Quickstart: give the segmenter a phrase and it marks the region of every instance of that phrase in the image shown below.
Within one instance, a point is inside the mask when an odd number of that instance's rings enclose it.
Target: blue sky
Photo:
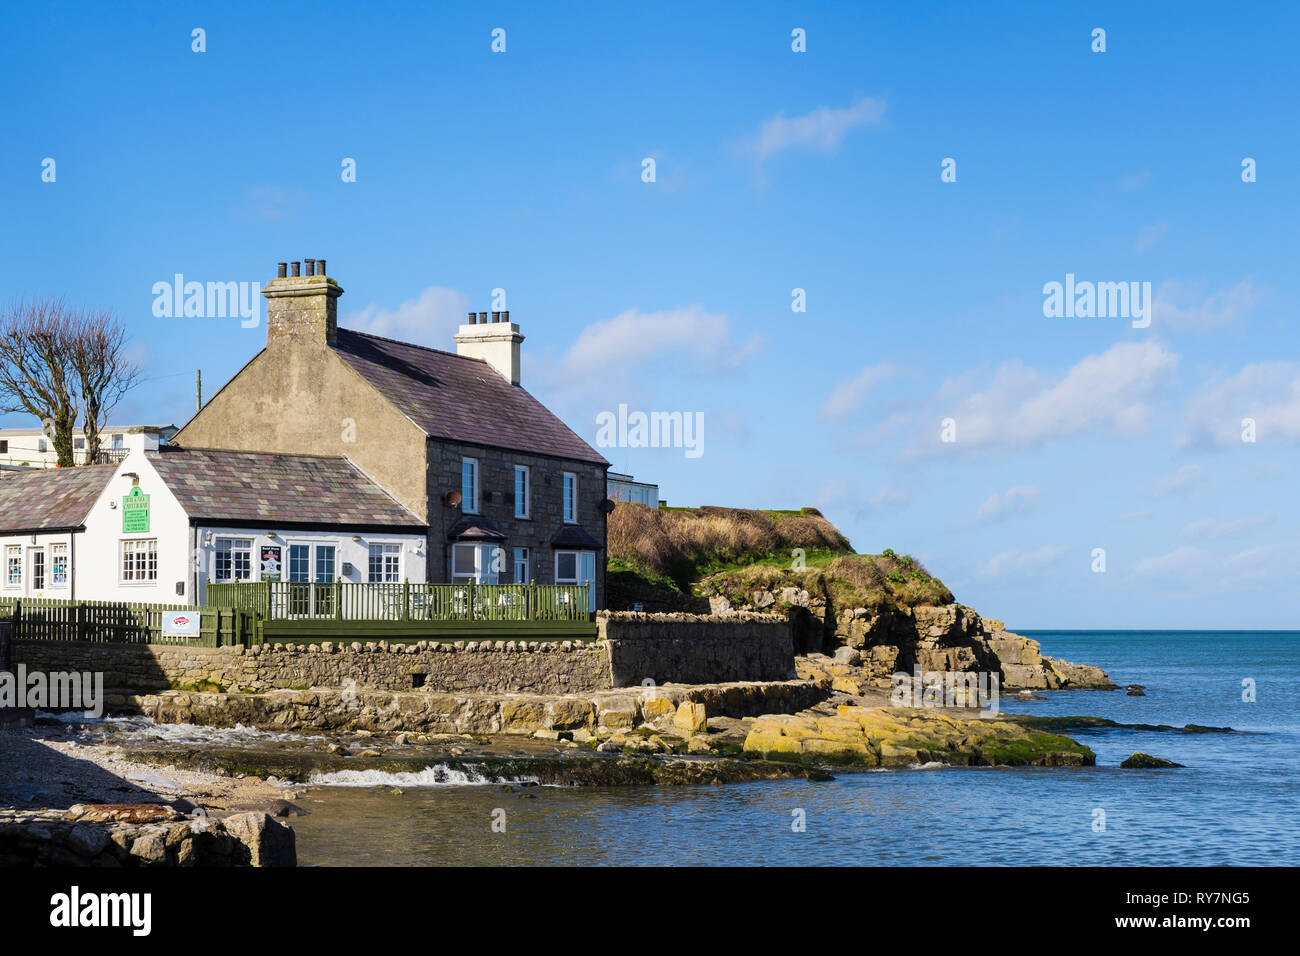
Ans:
[[[116,418],[183,422],[192,410],[194,369],[201,366],[209,395],[261,347],[266,332],[231,319],[154,318],[152,285],[182,272],[190,280],[266,282],[279,260],[325,257],[343,288],[340,323],[447,349],[464,310],[490,310],[496,287],[525,334],[524,384],[594,443],[596,414],[618,407],[704,413],[704,455],[688,459],[681,449],[604,449],[616,468],[656,482],[671,503],[820,508],[862,549],[912,552],[969,604],[1016,627],[1289,627],[1300,610],[1296,453],[1300,435],[1300,356],[1294,324],[1298,142],[1295,7],[1168,4],[604,4],[383,7],[316,2],[305,4],[26,4],[0,13],[0,94],[7,113],[0,134],[0,300],[48,293],[115,311],[127,324],[147,377]],[[1126,318],[1045,318],[1042,287],[1071,273],[1081,280],[1151,282],[1155,300],[1150,328],[1136,330]],[[956,159],[957,182],[940,182],[940,162]],[[1257,420],[1256,442],[1239,440],[1244,417]],[[956,421],[956,442],[939,441],[942,419]],[[806,30],[807,53],[791,51],[793,28]],[[1243,158],[1257,161],[1257,182],[1242,183]],[[506,30],[506,52],[491,52],[492,29]],[[807,312],[791,311],[793,289],[806,290]],[[343,159],[356,159],[356,182],[341,181]],[[56,182],[41,182],[44,158],[56,160]],[[1106,29],[1106,52],[1091,51],[1095,27]],[[644,158],[656,160],[656,182],[641,181]],[[192,29],[205,30],[206,52],[192,52]],[[1106,549],[1106,572],[1094,572],[1094,548]]]

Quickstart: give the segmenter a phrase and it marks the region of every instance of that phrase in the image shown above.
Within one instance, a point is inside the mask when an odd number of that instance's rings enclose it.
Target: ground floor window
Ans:
[[[22,585],[23,562],[21,545],[6,546],[6,574],[5,583],[6,587],[16,588]]]
[[[51,548],[51,579],[53,587],[65,587],[68,583],[68,544],[54,544]]]
[[[392,583],[401,583],[400,564],[401,545],[392,543],[369,544],[368,573],[369,582]]]
[[[252,538],[217,538],[215,546],[214,580],[218,582],[245,581],[253,581]]]
[[[588,584],[588,595],[589,611],[595,611],[595,577],[596,557],[593,551],[556,551],[555,556],[555,580],[557,584]]]
[[[452,550],[452,579],[454,583],[497,583],[504,568],[505,550],[495,545],[469,544],[454,544]]]
[[[121,543],[121,583],[140,583],[156,581],[158,569],[157,558],[157,539],[123,539]]]
[[[524,584],[530,583],[529,562],[529,548],[513,548],[513,583]]]

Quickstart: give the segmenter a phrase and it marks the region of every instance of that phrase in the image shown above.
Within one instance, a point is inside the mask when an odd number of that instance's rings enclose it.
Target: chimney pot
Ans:
[[[287,276],[287,262],[278,262],[277,272],[278,278],[283,278]]]
[[[321,276],[326,276],[326,259],[317,259],[317,274]]]
[[[487,317],[488,313],[485,311],[478,312],[479,324],[487,324]]]
[[[305,276],[315,276],[315,259],[304,259],[305,267]]]
[[[500,323],[500,311],[492,311],[492,323]]]
[[[298,261],[294,261],[290,263],[291,269],[291,277],[300,277],[301,263]]]
[[[501,312],[501,321],[506,323],[510,323],[509,312],[510,311],[506,310]]]

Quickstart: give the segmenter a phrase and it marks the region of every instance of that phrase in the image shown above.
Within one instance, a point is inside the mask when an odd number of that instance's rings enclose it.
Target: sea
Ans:
[[[938,766],[834,773],[833,781],[788,780],[719,785],[616,788],[504,787],[498,782],[471,782],[433,767],[423,775],[334,777],[303,792],[300,802],[309,815],[293,819],[300,865],[926,865],[1101,865],[1108,866],[1299,865],[1300,856],[1300,631],[1074,631],[1026,631],[1050,656],[1101,666],[1118,685],[1143,684],[1144,697],[1117,691],[1039,691],[1040,700],[1001,699],[1002,711],[1043,715],[1092,715],[1130,724],[1230,727],[1233,732],[1205,733],[1117,728],[1067,732],[1097,753],[1095,768],[962,768]],[[1185,765],[1179,769],[1121,769],[1120,762],[1137,750]]]

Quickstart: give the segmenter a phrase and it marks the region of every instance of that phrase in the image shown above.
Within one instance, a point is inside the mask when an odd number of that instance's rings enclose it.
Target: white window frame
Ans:
[[[322,584],[336,582],[341,576],[341,568],[340,555],[342,550],[341,542],[331,539],[296,539],[290,538],[285,540],[281,574],[281,580],[288,582]],[[308,548],[307,569],[308,577],[306,581],[294,581],[291,577],[291,554],[294,547],[304,547]],[[324,581],[318,580],[319,568],[319,553],[322,548],[333,549],[333,576]]]
[[[499,544],[471,542],[457,542],[452,545],[451,563],[452,569],[452,582],[456,584],[475,583],[495,584],[500,581],[501,571],[493,568],[493,553],[499,549],[504,553]],[[463,567],[458,562],[459,549],[472,549],[474,560],[472,568]]]
[[[234,535],[223,535],[215,538],[213,544],[212,574],[211,579],[214,583],[241,583],[259,580],[259,562],[254,560],[255,544],[254,538]],[[236,552],[245,550],[243,544],[236,548],[236,542],[247,542],[248,560],[248,575],[242,578],[237,576],[234,556]],[[231,573],[229,577],[219,576],[218,555],[222,550],[222,543],[229,543]]]
[[[578,524],[578,477],[576,473],[570,472],[563,472],[562,483],[562,503],[563,521],[567,524]],[[570,483],[572,488],[570,493]]]
[[[22,545],[7,545],[5,549],[5,568],[4,589],[18,590],[22,588],[24,579],[25,563],[23,559]],[[17,581],[13,580],[13,571],[17,572]],[[12,563],[16,560],[16,564]]]
[[[49,566],[47,550],[44,545],[28,547],[27,558],[28,573],[31,577],[29,584],[29,591],[39,592],[47,590],[49,586]],[[39,563],[41,578],[39,584],[36,578]]]
[[[118,561],[118,584],[129,587],[155,585],[158,580],[158,538],[119,538]],[[128,550],[135,559],[131,571],[132,576],[128,578],[126,562]],[[141,562],[143,556],[143,569],[137,567]],[[134,577],[138,573],[142,573],[144,577]]]
[[[514,469],[515,478],[514,499],[514,517],[521,519],[529,519],[531,515],[531,470],[529,466],[515,464]],[[522,474],[522,509],[520,497],[520,478]]]
[[[401,583],[404,563],[404,548],[402,542],[388,541],[369,541],[367,545],[366,579],[368,583]],[[374,549],[380,549],[380,559],[381,567],[379,580],[373,579],[371,567]],[[394,572],[394,576],[390,581],[387,557],[393,554],[397,557]]]
[[[530,554],[529,547],[515,547],[513,551],[512,574],[514,584],[526,584],[531,583]]]
[[[51,543],[50,550],[49,570],[50,588],[63,589],[69,587],[71,570],[70,565],[70,553],[69,544],[62,542]],[[63,581],[61,584],[56,578],[56,568],[60,558],[63,563]]]
[[[480,468],[478,459],[469,457],[462,457],[462,475],[461,479],[462,493],[462,499],[461,508],[464,513],[479,514],[480,492]],[[464,495],[465,481],[465,469],[467,465],[471,467],[470,489],[473,497],[467,500]]]
[[[556,550],[554,567],[556,584],[573,584],[588,583],[589,611],[595,611],[595,595],[596,553],[590,550],[576,549]],[[559,564],[561,555],[572,555],[574,559],[574,578],[561,578]],[[585,555],[590,557],[592,577],[586,578],[582,576],[583,571],[582,567]]]

